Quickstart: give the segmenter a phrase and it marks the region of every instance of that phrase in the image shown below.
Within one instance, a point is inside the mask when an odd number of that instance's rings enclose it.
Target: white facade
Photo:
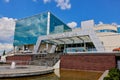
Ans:
[[[56,34],[49,34],[44,36],[40,36],[37,41],[35,46],[34,44],[33,46],[35,47],[33,47],[30,45],[27,46],[28,50],[29,50],[30,47],[30,51],[31,51],[36,54],[36,53],[40,53],[46,51],[50,53],[54,53],[55,50],[57,46],[55,45],[64,44],[68,44],[81,43],[79,44],[85,43],[92,42],[95,47],[97,52],[112,52],[114,48],[116,48],[120,47],[120,34],[118,33],[117,32],[117,26],[112,24],[113,25],[107,24],[101,24],[95,25],[93,20],[90,20],[86,21],[82,21],[81,23],[81,27],[79,28],[72,29],[72,31],[71,32],[67,32]],[[52,45],[47,43],[47,45],[41,42],[44,41],[42,40],[49,42],[53,42],[56,44]],[[83,39],[83,41],[81,40],[82,41],[75,39],[75,37],[78,38],[78,37],[82,39]],[[86,45],[82,46],[86,48]],[[88,39],[85,37],[88,36]],[[24,48],[24,46],[21,47]],[[72,41],[73,39],[73,43]],[[70,49],[69,47],[68,49]],[[23,49],[22,51],[24,51]]]
[[[115,48],[119,48],[120,46],[120,33],[117,33],[117,26],[113,24],[109,25],[111,24],[101,24],[95,25],[93,20],[88,21],[84,21],[80,24],[83,24],[84,23],[86,22],[87,25],[88,25],[87,27],[88,29],[93,28],[96,33],[97,37],[99,38],[103,45],[105,49],[105,51],[111,51]],[[81,26],[81,28],[77,28],[72,31],[78,31],[83,29],[85,27],[82,27],[82,25]],[[93,25],[91,26],[89,26],[90,23],[91,24]],[[90,22],[88,23],[87,22]]]
[[[105,50],[105,49],[102,43],[98,37],[97,36],[93,28],[94,24],[94,21],[92,20],[89,21],[86,21],[81,23],[81,27],[83,28],[79,29],[76,29],[70,32],[60,33],[62,34],[56,34],[44,36],[40,36],[38,39],[36,44],[34,48],[34,53],[39,53],[43,45],[42,46],[42,41],[53,42],[57,44],[55,45],[58,45],[65,44],[63,45],[72,44],[70,45],[75,44],[84,44],[84,46],[80,47],[81,46],[77,47],[79,46],[75,47],[71,47],[73,48],[69,47],[69,48],[65,46],[64,49],[64,51],[69,49],[75,49],[80,51],[80,49],[84,48],[83,52],[84,51],[88,51],[87,47],[85,46],[88,44],[85,44],[90,42],[93,43],[94,46],[97,52],[104,52]],[[53,48],[52,46],[50,51],[54,49]],[[62,41],[63,43],[60,42]],[[54,48],[56,48],[55,46]],[[77,50],[76,52],[78,52]],[[83,42],[80,42],[81,41]],[[55,49],[54,50],[55,52]]]

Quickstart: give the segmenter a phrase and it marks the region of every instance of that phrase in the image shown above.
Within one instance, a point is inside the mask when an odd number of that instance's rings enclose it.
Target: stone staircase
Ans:
[[[46,55],[35,58],[34,59],[31,64],[34,65],[46,66],[50,66],[51,67],[55,65],[60,58],[60,55],[62,54],[58,53],[60,54],[56,53],[50,53],[46,54]]]

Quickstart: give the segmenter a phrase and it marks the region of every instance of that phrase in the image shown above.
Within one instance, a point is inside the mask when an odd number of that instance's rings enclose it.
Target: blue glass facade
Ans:
[[[19,20],[16,21],[16,24],[14,36],[14,41],[13,45],[16,46],[25,45],[32,44],[36,44],[37,38],[42,35],[47,35],[47,30],[48,12],[47,12],[45,13],[44,13],[36,15],[26,18]],[[50,29],[50,34],[54,33],[58,33],[63,32],[68,30],[72,30],[61,21],[53,15],[50,13],[50,27],[49,25]]]
[[[62,32],[71,31],[71,29],[65,24],[52,14],[50,14],[50,34],[55,33],[61,33]]]
[[[118,27],[118,33],[120,33],[120,27]]]

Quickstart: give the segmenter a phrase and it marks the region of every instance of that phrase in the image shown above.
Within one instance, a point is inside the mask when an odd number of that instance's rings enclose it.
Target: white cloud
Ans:
[[[13,45],[8,43],[0,43],[0,55],[2,55],[4,50],[7,52],[13,50]]]
[[[9,0],[3,0],[7,3],[9,3],[11,1]]]
[[[60,7],[60,9],[64,10],[72,8],[71,7],[71,5],[70,0],[43,0],[44,4],[49,3],[53,1],[55,2],[57,7]]]
[[[70,0],[55,0],[56,4],[57,2],[57,7],[60,7],[60,9],[65,10],[66,9],[70,9],[71,7],[71,5]]]
[[[6,50],[13,48],[12,47],[13,38],[14,34],[15,24],[15,19],[4,17],[2,18],[0,18],[0,51],[5,49]]]
[[[2,39],[9,39],[12,35],[13,37],[15,25],[15,20],[11,18],[4,17],[0,19],[0,38],[1,36],[0,41],[2,37]]]
[[[11,50],[13,47],[13,45],[8,43],[0,43],[0,49],[3,50]]]
[[[120,28],[120,25],[117,25],[118,28]]]
[[[50,0],[43,0],[44,3],[48,3],[52,1]]]
[[[12,44],[4,43],[6,44],[0,43],[0,55],[2,55],[4,50],[7,52],[11,51],[12,49],[13,51],[13,45]]]
[[[75,28],[77,25],[77,23],[75,22],[71,22],[67,24],[70,28]]]
[[[99,21],[99,24],[102,25],[104,23],[101,21]]]
[[[113,22],[112,25],[117,26],[117,23]]]
[[[33,2],[37,2],[37,0],[32,0]]]

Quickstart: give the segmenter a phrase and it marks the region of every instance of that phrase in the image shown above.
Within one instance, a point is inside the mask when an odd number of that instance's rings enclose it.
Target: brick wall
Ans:
[[[89,70],[102,71],[115,67],[116,67],[116,63],[115,56],[114,54],[107,54],[109,53],[105,54],[96,54],[98,53],[94,54],[89,54],[91,53],[87,54],[79,54],[73,55],[75,54],[71,55],[62,55],[61,57],[60,68],[68,69],[72,69],[85,70]]]
[[[15,63],[17,64],[21,64],[26,65],[24,64],[29,64],[29,61],[33,60],[32,59],[32,55],[15,55],[13,56],[8,56],[6,59],[7,63],[11,63],[13,61],[17,62]]]

